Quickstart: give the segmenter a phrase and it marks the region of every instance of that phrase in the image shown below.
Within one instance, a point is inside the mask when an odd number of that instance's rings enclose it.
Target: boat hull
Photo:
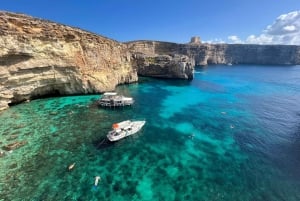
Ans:
[[[121,122],[117,124],[113,124],[115,125],[119,125],[121,126],[117,127],[110,131],[109,132],[107,136],[108,140],[114,142],[112,141],[117,141],[134,134],[141,130],[141,129],[144,125],[147,122],[145,121],[132,121],[126,120],[128,121]]]
[[[117,95],[117,93],[104,93],[103,97],[98,101],[98,105],[104,107],[118,107],[129,106],[133,104],[134,102],[133,98],[129,97],[121,96],[122,95]]]

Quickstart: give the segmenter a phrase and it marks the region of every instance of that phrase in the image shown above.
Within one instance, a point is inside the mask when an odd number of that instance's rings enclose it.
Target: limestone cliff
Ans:
[[[282,45],[255,45],[213,44],[201,44],[200,38],[194,38],[191,43],[182,44],[154,41],[136,41],[125,43],[121,43],[89,32],[52,22],[31,17],[26,15],[4,12],[0,12],[0,110],[7,108],[9,105],[45,95],[63,95],[97,93],[112,90],[119,84],[135,82],[139,79],[137,75],[170,78],[193,79],[194,65],[223,64],[229,63],[240,64],[286,64],[291,65],[300,64],[300,46]]]
[[[104,37],[78,29],[24,15],[5,12],[0,12],[0,102],[0,110],[7,108],[9,104],[17,103],[37,97],[54,94],[60,95],[93,93],[113,90],[117,84],[134,82],[138,79],[136,69],[132,68],[131,54],[127,50],[125,45]]]
[[[97,93],[112,90],[119,84],[134,82],[138,80],[137,71],[140,75],[160,77],[191,79],[193,75],[193,69],[194,65],[189,61],[189,57],[185,55],[181,55],[174,52],[170,55],[158,55],[154,52],[150,54],[143,52],[129,51],[129,46],[101,36],[75,28],[48,21],[35,18],[25,15],[6,12],[0,12],[0,110],[7,108],[11,104],[17,103],[46,95],[67,95],[76,94]]]
[[[300,65],[300,46],[290,45],[263,45],[241,44],[207,44],[195,43],[181,44],[152,41],[134,41],[127,43],[132,52],[134,52],[146,55],[159,55],[176,55],[181,55],[181,57],[186,56],[188,63],[199,65],[220,64],[225,64],[229,63],[238,64],[255,64],[278,65]],[[147,57],[146,59],[145,66],[147,68]]]
[[[171,43],[167,42],[149,41],[135,41],[126,43],[129,49],[133,55],[133,65],[138,70],[138,74],[143,76],[147,76],[165,78],[172,78],[193,79],[193,73],[195,64],[193,59],[192,59],[186,54],[181,54],[181,44]]]
[[[236,64],[253,64],[276,65],[300,65],[300,46],[290,45],[264,45],[242,44],[199,44],[195,45],[191,44],[186,44],[182,50],[181,54],[185,54],[195,59],[196,65],[221,64],[231,63]]]

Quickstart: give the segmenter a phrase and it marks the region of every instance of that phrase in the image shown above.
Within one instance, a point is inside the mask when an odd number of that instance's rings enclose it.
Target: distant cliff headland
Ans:
[[[222,64],[226,64],[230,63],[235,64],[252,64],[275,65],[296,65],[300,64],[300,46],[292,45],[265,45],[243,44],[213,44],[201,43],[199,37],[193,37],[190,43],[184,44],[180,44],[167,42],[153,41],[135,41],[126,43],[132,52],[139,52],[148,55],[154,54],[163,55],[172,55],[177,54],[186,56],[196,65]]]
[[[268,45],[240,45],[218,44],[203,44],[195,37],[190,43],[181,44],[153,41],[138,41],[123,43],[76,28],[32,17],[26,15],[0,11],[0,110],[6,109],[10,105],[46,95],[64,95],[98,93],[113,90],[118,84],[130,83],[138,81],[138,75],[168,78],[193,79],[194,65],[223,64],[227,63],[250,64],[300,64],[300,46]]]

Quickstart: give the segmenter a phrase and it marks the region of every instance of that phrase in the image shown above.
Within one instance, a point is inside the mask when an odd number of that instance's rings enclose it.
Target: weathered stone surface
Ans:
[[[132,67],[131,54],[127,51],[126,46],[113,40],[78,29],[47,21],[38,19],[23,15],[4,12],[0,12],[0,102],[0,110],[7,108],[9,104],[20,102],[45,95],[57,94],[62,95],[97,93],[112,90],[119,84],[133,82],[137,81],[137,70]]]
[[[194,60],[185,54],[181,54],[181,49],[182,45],[174,43],[153,41],[136,41],[132,42],[126,43],[129,49],[133,55],[133,66],[138,70],[138,74],[142,76],[147,76],[165,78],[174,78],[189,79],[193,79],[194,64]]]
[[[187,56],[192,64],[200,65],[219,64],[225,64],[229,63],[238,64],[255,64],[278,65],[296,65],[300,64],[300,46],[290,45],[263,45],[241,44],[216,44],[194,43],[181,44],[153,41],[135,41],[127,43],[132,52],[141,53],[149,56],[158,55],[173,55],[175,54]]]
[[[263,45],[241,44],[187,44],[182,50],[181,54],[185,54],[195,59],[196,65],[221,64],[231,63],[236,64],[255,64],[278,65],[296,65],[300,64],[300,46],[286,45]]]
[[[136,54],[135,59],[138,71],[138,74],[142,76],[147,76],[163,78],[174,78],[189,79],[193,79],[193,71],[194,67],[193,62],[190,61],[190,58],[185,55],[173,54],[175,55],[161,55],[151,56],[143,54]]]

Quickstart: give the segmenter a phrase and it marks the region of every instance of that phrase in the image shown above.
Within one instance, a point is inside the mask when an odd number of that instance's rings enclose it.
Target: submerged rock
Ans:
[[[18,167],[17,163],[14,163],[10,165],[9,168],[10,169],[14,169]]]
[[[14,140],[19,137],[17,136],[19,135],[13,134],[15,135],[11,135],[6,139],[9,140]]]
[[[5,151],[11,151],[16,149],[20,147],[25,145],[26,143],[27,145],[27,141],[16,141],[18,142],[14,142],[10,144],[6,145],[2,147]]]
[[[4,151],[0,151],[0,157],[4,157],[6,155]]]

